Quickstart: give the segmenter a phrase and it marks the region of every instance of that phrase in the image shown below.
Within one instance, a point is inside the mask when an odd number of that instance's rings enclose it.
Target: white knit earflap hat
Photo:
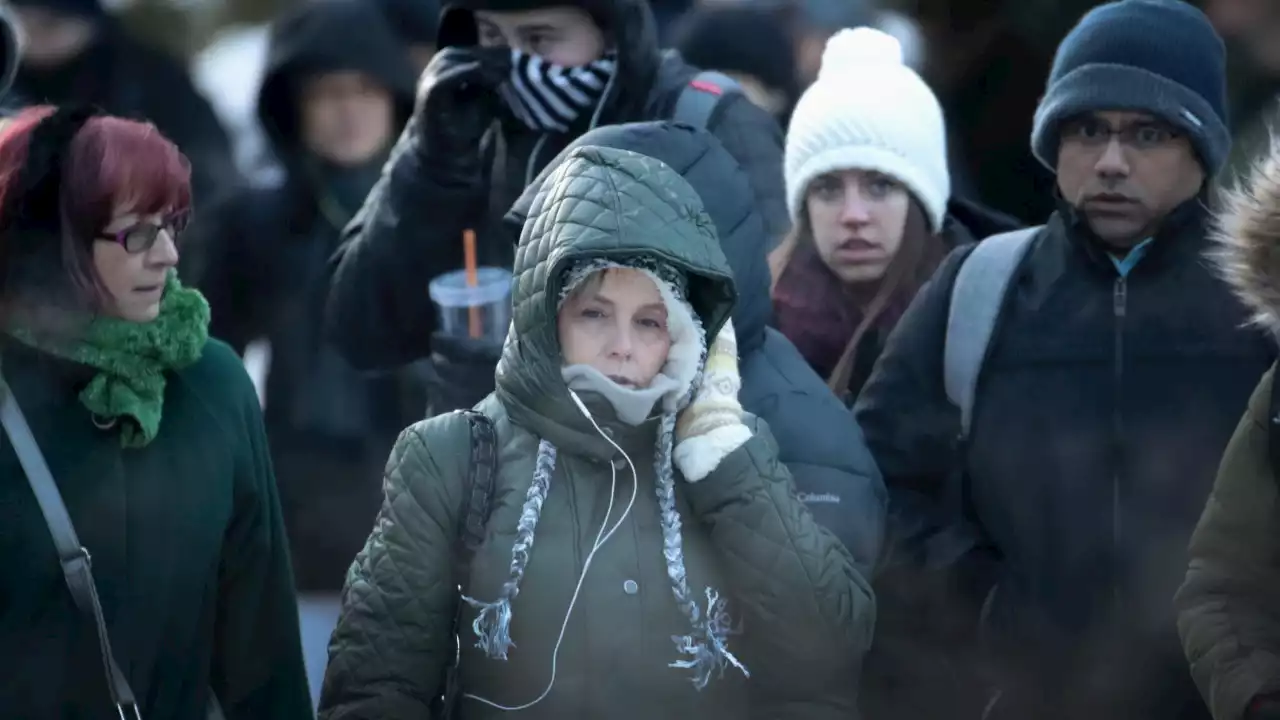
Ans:
[[[941,230],[950,193],[945,123],[939,101],[918,74],[904,64],[902,47],[894,37],[878,30],[862,27],[836,33],[826,45],[818,78],[803,94],[793,113],[786,138],[785,173],[788,206],[793,222],[798,222],[808,186],[816,178],[832,171],[857,169],[881,172],[904,184],[921,203],[935,232]]]

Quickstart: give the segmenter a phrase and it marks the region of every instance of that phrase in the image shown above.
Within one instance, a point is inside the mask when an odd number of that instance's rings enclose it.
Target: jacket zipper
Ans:
[[[1124,428],[1122,407],[1124,355],[1124,326],[1127,309],[1127,278],[1122,275],[1116,278],[1113,287],[1113,306],[1114,338],[1111,457],[1112,473],[1112,521],[1113,571],[1116,571],[1112,579],[1113,600],[1118,606],[1121,599],[1120,581],[1123,552],[1122,489],[1123,442]]]

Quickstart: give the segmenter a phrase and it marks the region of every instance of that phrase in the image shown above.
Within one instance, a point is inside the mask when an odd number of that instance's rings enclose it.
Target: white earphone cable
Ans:
[[[617,482],[617,469],[611,462],[611,490],[605,518],[587,557],[564,617],[551,658],[551,672],[548,685],[538,697],[528,703],[517,706],[504,706],[473,694],[464,693],[463,697],[472,699],[502,711],[516,711],[528,709],[536,705],[547,697],[554,686],[556,678],[558,654],[561,646],[573,611],[592,561],[596,553],[615,533],[621,526],[631,511],[638,496],[638,473],[630,457],[607,433],[603,431],[579,397],[573,390],[569,390],[569,394],[579,409],[601,436],[620,453],[627,463],[633,476],[633,487],[630,499],[623,513],[613,526],[609,527],[609,518],[612,513]]]

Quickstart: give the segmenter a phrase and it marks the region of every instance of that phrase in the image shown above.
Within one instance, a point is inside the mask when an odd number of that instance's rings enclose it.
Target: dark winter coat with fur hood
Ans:
[[[1274,366],[1258,385],[1223,457],[1213,489],[1191,543],[1189,569],[1177,599],[1181,637],[1194,677],[1216,720],[1258,717],[1246,711],[1265,697],[1275,703],[1280,695],[1280,569],[1280,485],[1273,460],[1275,443]],[[1218,236],[1219,260],[1234,289],[1254,313],[1254,320],[1272,334],[1280,333],[1280,150],[1273,149],[1270,159],[1255,172],[1248,187],[1234,194],[1222,216]]]

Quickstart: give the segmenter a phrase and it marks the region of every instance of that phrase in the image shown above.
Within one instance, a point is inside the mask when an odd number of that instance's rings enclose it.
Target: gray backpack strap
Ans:
[[[743,92],[739,83],[724,73],[712,71],[701,71],[685,85],[677,99],[671,120],[703,130],[710,128],[717,109],[725,96]]]
[[[110,694],[119,720],[142,720],[133,691],[112,650],[91,567],[90,552],[81,544],[54,478],[21,409],[7,384],[0,378],[0,421],[23,470],[52,537],[67,587],[77,608],[94,623],[99,643],[99,650]],[[225,720],[216,697],[210,687],[206,709],[207,720]]]
[[[1032,227],[991,236],[980,242],[962,264],[952,289],[946,332],[944,356],[944,378],[947,397],[961,412],[961,435],[967,438],[970,429],[979,373],[1011,281],[1040,227]]]
[[[471,450],[464,509],[459,535],[455,540],[454,555],[454,581],[460,594],[456,602],[453,632],[456,642],[453,656],[445,667],[441,696],[433,699],[431,717],[440,720],[450,720],[460,716],[458,706],[462,698],[459,667],[462,638],[465,626],[464,614],[468,605],[460,599],[470,581],[470,568],[472,560],[484,542],[487,523],[490,515],[498,468],[498,439],[493,421],[480,410],[463,411],[470,424]]]

